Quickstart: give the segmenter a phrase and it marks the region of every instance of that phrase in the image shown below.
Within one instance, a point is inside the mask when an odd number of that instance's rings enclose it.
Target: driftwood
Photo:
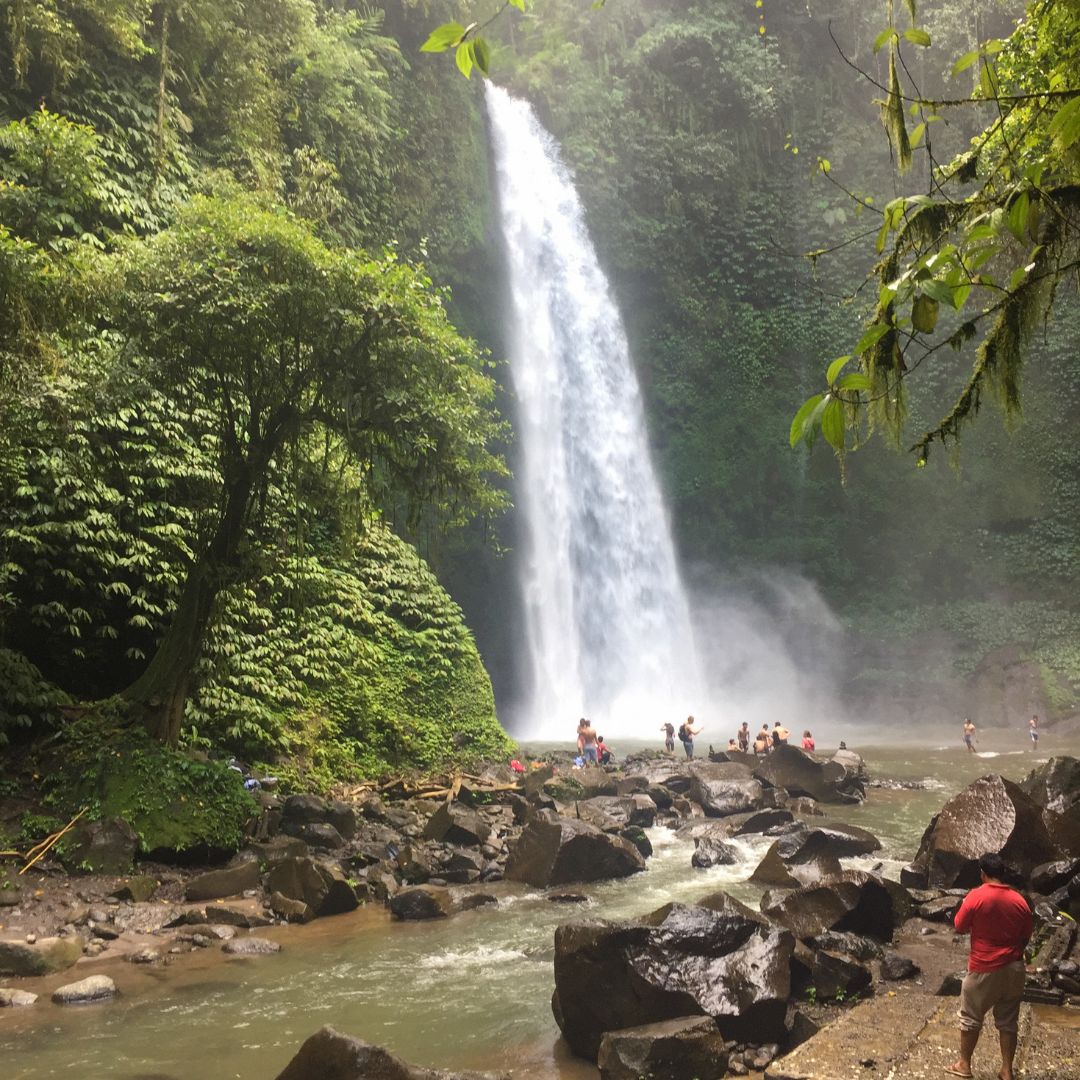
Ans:
[[[512,791],[522,791],[521,785],[516,783],[505,784],[477,787],[470,787],[470,792],[476,794],[490,794]],[[452,801],[449,797],[454,790],[453,788],[445,788],[416,795],[420,799],[445,798],[447,802]]]
[[[0,852],[0,857],[13,857],[23,859],[25,864],[19,872],[20,875],[24,874],[35,864],[48,853],[63,836],[72,829],[89,808],[84,806],[63,828],[51,834],[24,853],[16,851],[6,851]]]

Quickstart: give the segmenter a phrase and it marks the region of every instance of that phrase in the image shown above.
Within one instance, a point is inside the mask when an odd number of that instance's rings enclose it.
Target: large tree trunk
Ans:
[[[224,511],[209,545],[190,568],[175,614],[156,651],[142,675],[121,694],[154,737],[169,745],[175,745],[178,739],[194,671],[218,594],[236,575],[239,549],[247,524],[256,480],[265,466],[261,460],[253,461],[250,455],[234,472],[224,491]]]

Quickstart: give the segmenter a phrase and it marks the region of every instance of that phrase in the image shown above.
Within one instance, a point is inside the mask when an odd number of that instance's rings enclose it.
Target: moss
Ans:
[[[587,793],[583,785],[576,779],[570,776],[558,776],[544,783],[544,793],[549,796],[561,802],[570,802],[585,798]]]

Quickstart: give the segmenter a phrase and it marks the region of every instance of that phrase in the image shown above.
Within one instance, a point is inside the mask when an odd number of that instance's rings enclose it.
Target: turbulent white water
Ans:
[[[532,669],[531,696],[513,727],[534,737],[566,737],[583,714],[613,733],[655,737],[662,720],[677,722],[701,702],[701,687],[687,600],[677,565],[667,517],[649,455],[641,400],[622,322],[588,235],[580,201],[553,139],[538,122],[529,105],[488,84],[487,97],[512,306],[511,370],[518,401],[518,435],[522,452],[516,497],[528,530],[523,569],[528,648]]]

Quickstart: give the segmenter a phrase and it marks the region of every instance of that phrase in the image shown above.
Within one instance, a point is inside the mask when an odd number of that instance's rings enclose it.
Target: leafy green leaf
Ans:
[[[968,69],[978,61],[981,55],[980,50],[973,50],[964,54],[957,60],[952,69],[952,75],[955,76]]]
[[[847,375],[842,378],[837,385],[839,390],[869,391],[872,387],[872,383],[870,377],[864,373],[860,372],[855,372]]]
[[[1080,136],[1080,95],[1071,99],[1058,110],[1048,126],[1048,132],[1054,139],[1055,145],[1061,150],[1067,150]]]
[[[524,13],[526,10],[526,0],[508,0],[511,6],[512,6]]]
[[[836,450],[842,450],[845,442],[845,430],[843,404],[839,398],[832,397],[827,403],[821,416],[821,422],[822,432],[827,442]]]
[[[457,67],[466,78],[470,78],[474,62],[473,42],[469,41],[465,41],[460,43],[457,47],[455,55],[455,59]]]
[[[851,360],[851,355],[846,355],[838,358],[831,362],[827,370],[826,377],[827,384],[831,386],[835,381],[843,367]]]
[[[434,29],[419,50],[423,52],[442,52],[457,45],[462,39],[466,31],[464,26],[456,22],[449,22]]]
[[[789,437],[790,446],[794,447],[807,436],[806,426],[807,420],[824,399],[824,395],[816,394],[810,398],[800,407],[792,421]]]
[[[1023,192],[1013,200],[1008,209],[1006,217],[1006,224],[1009,230],[1018,240],[1022,240],[1027,227],[1030,208],[1029,196],[1027,192]]]
[[[910,143],[913,149],[920,145],[925,134],[927,126],[925,122],[920,122],[912,131],[910,137]]]
[[[903,37],[913,44],[924,47],[931,46],[931,35],[926,31],[920,28],[913,28],[906,29],[903,33]]]
[[[490,65],[490,48],[485,38],[479,37],[475,37],[472,42],[473,46],[472,54],[477,68],[485,75],[489,75]]]
[[[876,54],[887,44],[898,36],[896,29],[890,26],[881,31],[874,40],[873,47],[873,52]]]
[[[858,355],[863,353],[877,343],[890,330],[890,326],[886,323],[876,323],[866,330],[853,350],[853,355]]]
[[[912,322],[915,329],[922,333],[931,333],[934,329],[938,320],[939,304],[938,300],[927,294],[922,293],[916,297],[912,307]]]

